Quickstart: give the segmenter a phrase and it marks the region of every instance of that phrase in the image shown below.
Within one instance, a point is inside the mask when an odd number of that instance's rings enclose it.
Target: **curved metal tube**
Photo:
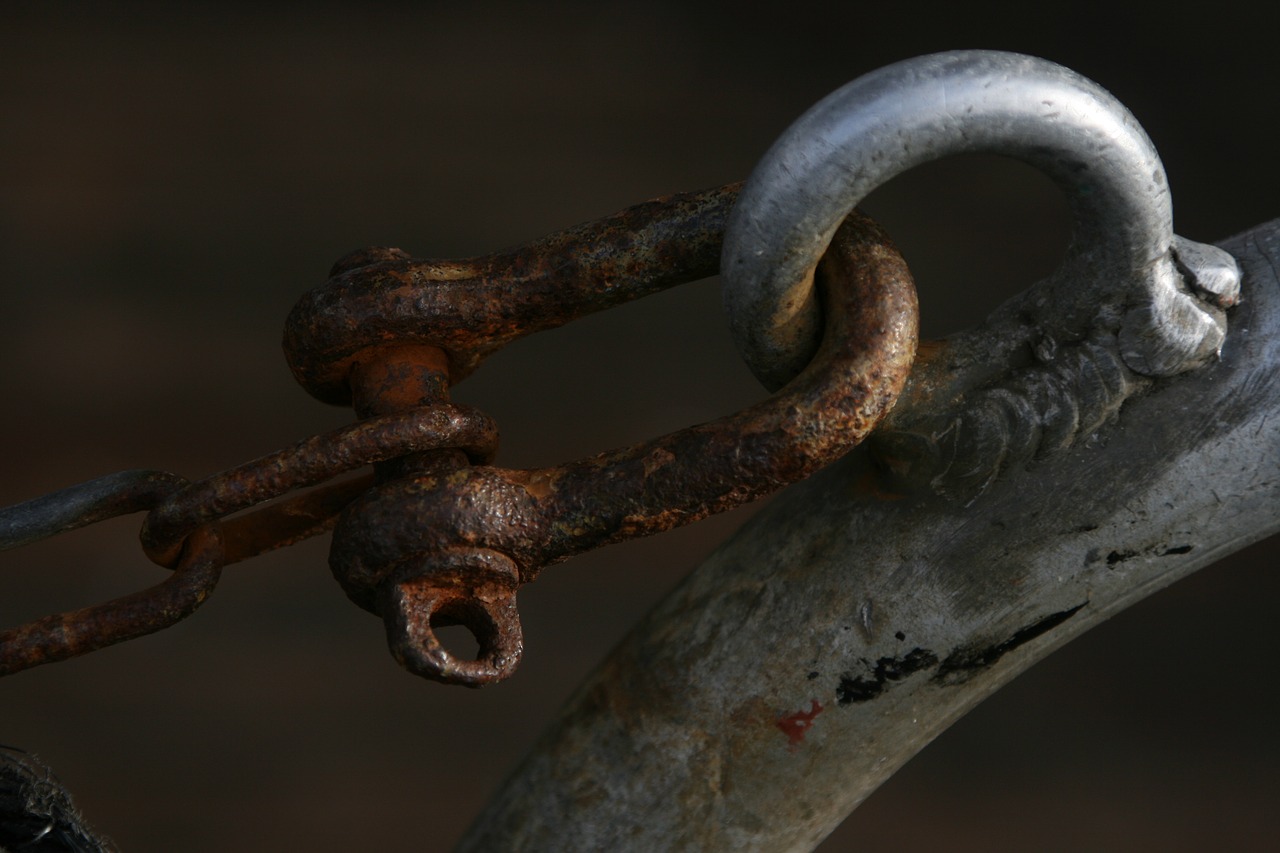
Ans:
[[[1225,244],[1244,264],[1246,293],[1218,363],[1157,383],[1130,400],[1088,445],[1002,476],[973,506],[964,507],[923,494],[895,492],[865,444],[831,468],[781,494],[672,592],[576,691],[555,723],[476,820],[459,851],[713,850],[798,851],[813,849],[859,802],[961,715],[1059,645],[1179,578],[1280,529],[1280,386],[1273,379],[1280,352],[1280,227],[1280,220]],[[955,347],[970,348],[990,338],[987,327],[959,334]],[[937,405],[937,398],[902,398],[892,417],[907,407]],[[920,353],[946,364],[954,352],[946,347]],[[979,370],[970,363],[959,380],[968,386]]]
[[[1039,58],[991,51],[958,51],[917,58],[885,67],[849,83],[811,108],[778,139],[749,178],[730,216],[722,257],[726,309],[737,346],[759,379],[772,390],[786,383],[807,363],[816,346],[820,327],[810,271],[842,219],[871,191],[907,169],[954,153],[997,153],[1020,159],[1042,170],[1064,190],[1074,220],[1072,244],[1048,291],[1035,301],[1037,317],[1062,339],[1080,338],[1095,321],[1118,323],[1125,302],[1139,306],[1126,320],[1125,359],[1134,370],[1163,376],[1186,369],[1219,349],[1226,329],[1222,316],[1185,293],[1174,252],[1171,205],[1164,169],[1152,144],[1131,114],[1110,93],[1075,72]],[[1221,305],[1233,304],[1238,286],[1238,270],[1219,250],[1179,240],[1178,253],[1197,258],[1182,265],[1198,280],[1206,269],[1204,286]],[[1107,299],[1081,282],[1105,283]]]

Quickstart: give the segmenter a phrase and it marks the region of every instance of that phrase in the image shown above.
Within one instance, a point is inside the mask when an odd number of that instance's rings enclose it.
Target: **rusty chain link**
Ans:
[[[427,678],[476,686],[502,679],[516,668],[524,645],[514,595],[545,566],[595,547],[676,527],[762,496],[818,470],[858,443],[891,407],[906,379],[916,347],[917,309],[910,273],[881,230],[855,211],[841,227],[816,271],[826,326],[819,350],[807,367],[770,398],[741,412],[633,446],[549,468],[516,471],[492,466],[498,427],[482,412],[449,402],[449,389],[498,349],[518,338],[718,271],[726,218],[739,185],[654,200],[507,252],[466,260],[416,260],[397,249],[368,248],[339,260],[326,283],[302,297],[285,324],[285,354],[299,383],[322,401],[353,406],[359,421],[195,483],[164,472],[126,470],[0,511],[0,551],[125,513],[148,511],[140,536],[148,558],[174,571],[167,581],[102,605],[49,616],[0,633],[0,675],[74,656],[168,627],[193,612],[211,592],[223,566],[335,528],[329,565],[348,597],[384,620],[392,653],[408,669]],[[436,628],[461,623],[480,641],[476,660],[457,659],[439,643]],[[327,482],[372,464],[374,474]]]
[[[189,615],[211,594],[225,562],[222,533],[216,523],[195,527],[180,546],[172,576],[150,588],[98,605],[44,617],[0,633],[0,676],[42,664],[59,661],[166,628]],[[125,471],[109,475],[0,511],[0,549],[11,548],[114,517],[156,507],[183,488],[187,481],[173,474],[152,471]]]

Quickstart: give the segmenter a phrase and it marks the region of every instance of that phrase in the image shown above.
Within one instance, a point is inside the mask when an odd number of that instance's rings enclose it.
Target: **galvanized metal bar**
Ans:
[[[968,709],[1067,640],[1175,580],[1280,529],[1280,290],[1279,219],[1221,244],[1243,267],[1242,296],[1219,360],[1179,376],[1151,380],[1124,366],[1115,333],[1065,346],[991,355],[989,326],[922,350],[916,372],[887,425],[893,433],[780,496],[690,576],[644,620],[566,705],[559,720],[478,819],[460,846],[464,850],[811,850],[872,790]],[[958,462],[927,477],[901,458],[904,445],[928,448],[944,458],[946,436],[921,424],[957,431],[973,423],[973,408],[998,407],[1004,463],[984,473],[980,489],[948,489],[947,483],[969,483]],[[1026,410],[1034,388],[1049,387],[1073,418],[1050,418]],[[1009,304],[991,318],[996,329],[1018,326],[1021,305]]]

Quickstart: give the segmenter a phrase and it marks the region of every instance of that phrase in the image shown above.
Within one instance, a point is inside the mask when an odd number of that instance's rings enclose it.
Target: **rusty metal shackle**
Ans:
[[[831,93],[794,122],[766,153],[746,183],[726,231],[722,267],[726,308],[739,351],[766,387],[779,388],[807,363],[818,342],[820,323],[809,272],[845,215],[875,188],[913,166],[959,152],[1005,154],[1039,168],[1063,189],[1073,218],[1073,243],[1053,276],[1035,321],[1059,340],[1078,340],[1096,323],[1118,325],[1124,359],[1137,373],[1166,376],[1193,367],[1220,349],[1226,330],[1222,311],[1239,297],[1239,269],[1223,250],[1175,237],[1166,175],[1154,147],[1131,113],[1099,85],[1062,66],[1029,56],[991,51],[956,51],[911,59],[876,70]],[[1117,300],[1131,305],[1122,317],[1099,316],[1103,306]],[[1105,283],[1108,299],[1097,290],[1077,286],[1082,281]]]
[[[905,381],[916,347],[917,311],[914,289],[905,264],[876,225],[854,213],[836,235],[816,274],[822,285],[826,332],[811,364],[780,393],[742,412],[637,445],[550,468],[521,471],[473,464],[457,451],[438,450],[384,463],[378,469],[379,484],[348,506],[335,529],[329,564],[351,600],[383,618],[392,654],[412,671],[430,678],[478,687],[512,673],[523,649],[515,593],[545,566],[590,548],[664,530],[752,500],[822,468],[859,442],[889,409]],[[488,355],[519,336],[716,271],[726,215],[738,192],[731,186],[643,203],[607,219],[552,236],[522,249],[467,261],[415,261],[397,250],[367,250],[339,263],[331,282],[304,297],[286,325],[285,350],[298,380],[321,400],[353,403],[362,418],[446,402],[449,386]],[[475,660],[463,660],[443,648],[435,629],[461,623],[474,634],[481,647]]]
[[[297,381],[318,400],[339,405],[350,405],[352,388],[348,380],[356,356],[372,347],[415,343],[439,347],[447,354],[450,380],[454,385],[475,370],[484,358],[518,338],[670,287],[716,274],[726,218],[741,185],[732,184],[711,190],[680,194],[635,205],[613,216],[556,233],[512,250],[461,260],[415,260],[399,249],[375,247],[354,252],[335,263],[328,282],[304,295],[292,309],[285,326],[283,348]]]

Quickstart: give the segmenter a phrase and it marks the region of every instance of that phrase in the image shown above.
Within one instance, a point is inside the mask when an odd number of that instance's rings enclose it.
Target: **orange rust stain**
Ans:
[[[527,472],[527,476],[522,484],[529,495],[536,499],[543,499],[554,491],[561,472],[555,469],[540,469]]]
[[[823,710],[822,704],[818,700],[812,699],[810,711],[801,710],[781,717],[776,721],[775,726],[787,736],[791,748],[796,748],[802,743],[814,720]]]

